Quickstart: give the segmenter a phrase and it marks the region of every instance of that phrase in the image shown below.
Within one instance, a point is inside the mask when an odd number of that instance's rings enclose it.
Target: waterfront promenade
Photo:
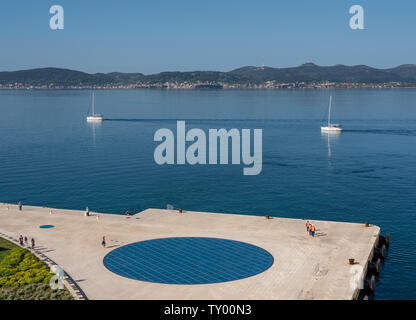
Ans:
[[[350,285],[352,267],[348,262],[348,258],[354,258],[357,263],[365,268],[381,230],[376,226],[365,227],[364,222],[359,224],[321,221],[310,221],[318,227],[314,238],[307,235],[304,220],[277,218],[268,219],[258,216],[193,212],[171,210],[149,209],[129,217],[121,215],[92,213],[86,217],[83,211],[54,209],[23,205],[23,211],[19,211],[16,205],[0,204],[0,232],[17,239],[20,234],[35,238],[37,250],[59,264],[75,281],[89,299],[292,299],[353,299],[357,293]],[[115,249],[127,244],[140,241],[166,237],[208,237],[229,239],[249,243],[267,250],[274,258],[274,264],[265,271],[249,278],[228,282],[197,285],[177,285],[146,282],[125,278],[110,271],[103,264],[104,256]],[[101,237],[106,236],[107,244],[106,249],[101,246]],[[40,225],[54,225],[49,229],[41,229]]]

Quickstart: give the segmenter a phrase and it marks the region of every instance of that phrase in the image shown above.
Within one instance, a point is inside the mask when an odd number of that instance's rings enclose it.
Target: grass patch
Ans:
[[[66,290],[52,290],[49,285],[45,284],[30,284],[19,287],[7,288],[0,288],[0,300],[71,300],[73,299],[70,293]]]

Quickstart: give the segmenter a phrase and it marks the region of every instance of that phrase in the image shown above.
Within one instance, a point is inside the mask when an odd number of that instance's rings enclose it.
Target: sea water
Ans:
[[[120,90],[95,92],[96,112],[104,115],[106,120],[101,124],[85,122],[91,98],[90,91],[0,91],[0,201],[13,203],[83,210],[87,206],[93,211],[113,213],[138,212],[147,208],[165,208],[169,204],[187,210],[278,216],[282,217],[344,221],[362,223],[366,221],[380,226],[383,232],[391,232],[391,244],[385,265],[377,281],[376,299],[416,298],[416,235],[416,89],[389,89],[363,90]],[[154,161],[154,151],[158,143],[154,141],[154,134],[160,127],[176,131],[177,120],[185,120],[188,129],[262,129],[262,172],[255,176],[243,176],[241,165],[183,165],[161,166]],[[339,135],[321,134],[320,127],[327,118],[329,95],[333,95],[333,122],[344,125],[344,131]]]

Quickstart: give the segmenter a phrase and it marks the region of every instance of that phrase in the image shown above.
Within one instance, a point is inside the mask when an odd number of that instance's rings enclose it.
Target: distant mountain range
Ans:
[[[41,86],[66,87],[81,86],[79,87],[118,85],[151,84],[178,83],[208,83],[213,85],[218,84],[260,84],[272,81],[279,83],[295,83],[299,82],[310,83],[330,82],[341,83],[368,83],[377,84],[399,82],[403,84],[416,85],[416,65],[403,65],[388,69],[378,69],[363,65],[353,66],[338,65],[332,66],[319,66],[312,63],[307,63],[297,67],[285,68],[259,67],[247,66],[227,72],[207,71],[181,72],[165,72],[149,75],[145,75],[141,73],[102,73],[90,74],[73,70],[54,68],[46,68],[7,72],[0,72],[0,85],[4,87],[18,85],[37,87]]]

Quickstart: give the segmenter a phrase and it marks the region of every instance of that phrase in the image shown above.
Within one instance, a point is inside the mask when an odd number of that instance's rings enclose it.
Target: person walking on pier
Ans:
[[[28,239],[25,235],[24,239],[25,245],[28,246]]]
[[[106,243],[105,236],[103,236],[102,241],[102,243],[101,243],[103,247],[106,247]]]
[[[22,211],[22,202],[19,201],[18,206],[19,211]]]
[[[35,246],[35,242],[34,238],[31,238],[31,246],[33,250]]]
[[[307,220],[306,225],[307,233],[313,237],[315,236],[316,227],[313,225],[308,221]]]
[[[23,246],[23,237],[24,236],[20,235],[19,240],[20,245]]]
[[[311,234],[313,238],[315,234],[315,227],[313,224],[311,227]]]

